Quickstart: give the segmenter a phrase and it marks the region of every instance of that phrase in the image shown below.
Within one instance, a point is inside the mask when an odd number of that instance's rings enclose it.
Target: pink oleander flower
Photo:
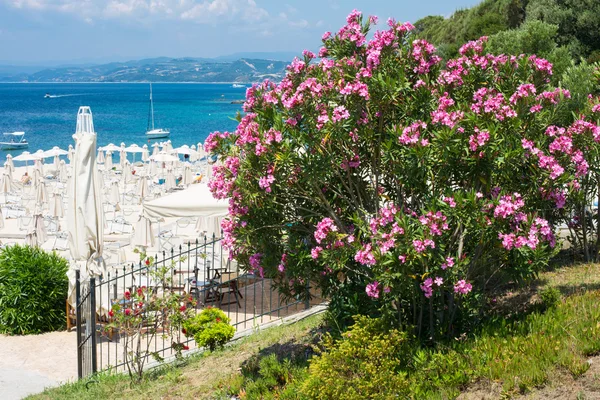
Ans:
[[[321,246],[317,246],[311,249],[311,256],[313,259],[317,259],[322,251],[323,251],[323,248]]]
[[[472,285],[464,280],[459,280],[454,286],[454,292],[457,293],[466,295],[467,294],[472,291]]]
[[[315,231],[314,236],[316,240],[319,244],[326,238],[329,233],[338,231],[338,229],[334,222],[331,218],[324,218],[318,223]]]
[[[359,263],[363,265],[366,265],[371,266],[376,264],[376,260],[374,255],[372,252],[372,248],[371,244],[367,244],[362,247],[362,249],[357,252],[354,258]]]
[[[442,285],[444,281],[442,277],[436,277],[434,280],[434,282],[438,287]]]
[[[447,257],[445,260],[445,262],[441,264],[441,268],[444,270],[448,268],[450,268],[454,266],[455,262],[453,257]]]
[[[378,281],[374,281],[374,282],[367,284],[366,289],[365,289],[368,296],[372,298],[379,298],[380,294],[380,290],[379,283]]]
[[[433,279],[431,278],[426,278],[420,286],[421,290],[424,292],[424,296],[427,298],[431,298],[433,294]]]

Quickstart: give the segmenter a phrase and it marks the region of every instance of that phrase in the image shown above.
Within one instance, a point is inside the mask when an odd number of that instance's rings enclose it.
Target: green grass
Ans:
[[[589,369],[588,358],[600,352],[600,266],[592,264],[567,267],[544,273],[527,288],[505,293],[498,296],[495,315],[476,332],[433,348],[413,346],[410,353],[400,355],[412,399],[447,399],[482,386],[487,387],[494,383],[499,387],[498,398],[527,392],[551,383],[555,384],[565,377],[576,380]],[[294,399],[301,398],[299,389],[308,373],[306,356],[320,333],[321,317],[311,317],[292,325],[265,330],[221,351],[210,354],[193,356],[180,365],[164,367],[148,373],[141,385],[131,386],[127,376],[104,373],[91,382],[79,382],[48,390],[30,399],[95,399],[99,398],[162,399],[230,398],[234,393],[243,399],[268,398]]]

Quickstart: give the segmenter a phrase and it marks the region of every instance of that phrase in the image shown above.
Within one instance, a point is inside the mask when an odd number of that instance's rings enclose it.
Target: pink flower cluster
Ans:
[[[471,151],[477,151],[478,148],[483,146],[487,143],[490,138],[490,136],[489,132],[485,130],[481,130],[481,131],[476,127],[474,128],[475,134],[470,136],[469,139],[469,147]]]
[[[470,109],[478,115],[484,113],[489,114],[493,114],[498,121],[503,121],[507,118],[513,118],[517,116],[517,114],[510,106],[506,104],[504,96],[502,93],[498,92],[494,89],[489,89],[485,87],[479,89],[474,93],[473,98],[474,101]]]
[[[422,225],[426,226],[429,234],[435,236],[441,236],[443,232],[450,229],[447,221],[447,217],[440,211],[434,212],[430,211],[425,214],[419,217],[419,220]]]
[[[329,233],[336,232],[338,231],[338,227],[336,226],[334,221],[330,218],[323,218],[317,225],[316,230],[314,233],[315,240],[320,244],[324,240],[326,239]]]
[[[436,49],[433,45],[422,39],[417,39],[412,42],[412,57],[417,63],[413,70],[416,74],[426,74],[430,72],[431,67],[435,66],[441,61],[441,57],[435,55]]]
[[[453,128],[459,121],[463,119],[464,115],[463,111],[455,111],[447,112],[448,108],[454,106],[455,102],[448,94],[446,91],[443,96],[439,98],[438,103],[438,109],[431,112],[432,123],[435,124],[439,123],[448,127]]]
[[[494,217],[499,218],[505,219],[514,214],[521,208],[526,204],[519,193],[513,193],[512,195],[508,195],[502,196],[499,200],[499,204],[495,207],[494,212]]]
[[[465,295],[472,291],[472,285],[464,280],[459,280],[454,286],[454,292],[457,293]]]
[[[380,294],[380,285],[378,281],[375,281],[366,285],[366,292],[369,297],[374,298],[379,298]]]
[[[429,239],[422,240],[415,239],[412,243],[414,248],[417,253],[423,253],[426,251],[427,247],[431,248],[435,248],[435,243],[433,240]]]
[[[422,121],[416,121],[409,126],[403,129],[403,133],[399,136],[398,140],[400,144],[409,145],[416,145],[427,146],[430,142],[425,138],[421,139],[421,129],[427,129],[427,124]]]
[[[363,247],[355,255],[355,261],[363,265],[371,266],[376,264],[376,260],[372,250],[372,246],[369,242],[368,244],[363,245]]]
[[[366,41],[365,36],[362,31],[361,21],[362,13],[354,9],[348,16],[346,20],[347,24],[338,31],[337,36],[342,40],[347,40],[354,43],[358,47],[362,46]]]

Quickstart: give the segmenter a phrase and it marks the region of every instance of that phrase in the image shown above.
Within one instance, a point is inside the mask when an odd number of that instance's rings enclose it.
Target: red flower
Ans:
[[[112,317],[110,318],[114,317],[114,313],[113,310],[110,310],[108,313],[109,317]]]
[[[125,315],[129,316],[131,313],[131,309],[127,308],[126,308],[124,312],[125,314]]]
[[[131,293],[129,291],[125,291],[124,294],[124,296],[126,300],[130,300],[131,296]]]
[[[187,330],[184,328],[182,328],[182,333],[185,335],[187,335]]]
[[[141,308],[142,308],[144,304],[141,300],[139,303],[138,301],[138,307]]]
[[[151,260],[147,259],[145,261],[146,266],[149,266],[150,265],[150,261]]]
[[[142,288],[138,288],[137,291],[138,296],[142,296],[143,294],[143,290]]]
[[[221,320],[218,316],[216,319],[217,324],[218,323],[222,321]]]
[[[185,345],[183,345],[183,350],[189,350],[189,346]]]
[[[182,305],[179,310],[181,311],[179,312],[183,312],[188,308],[184,305]]]

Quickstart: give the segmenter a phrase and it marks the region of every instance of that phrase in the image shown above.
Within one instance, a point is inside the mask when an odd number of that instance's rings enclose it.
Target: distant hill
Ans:
[[[17,67],[0,67],[0,82],[143,82],[147,81],[158,82],[232,82],[247,83],[261,81],[267,78],[276,81],[281,80],[284,76],[288,61],[279,61],[271,59],[249,58],[238,58],[231,60],[226,56],[219,59],[193,58],[170,58],[164,57],[149,59],[110,63],[98,65],[88,65],[50,68],[33,70],[25,68],[21,69]]]

